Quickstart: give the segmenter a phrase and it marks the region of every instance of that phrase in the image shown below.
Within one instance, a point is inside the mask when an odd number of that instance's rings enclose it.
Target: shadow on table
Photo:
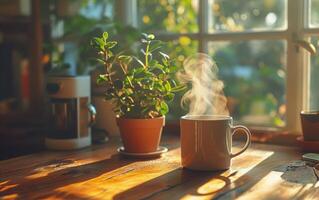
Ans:
[[[263,178],[269,175],[274,170],[274,166],[277,166],[285,162],[288,159],[284,159],[285,153],[281,152],[275,152],[264,159],[246,173],[231,182],[230,177],[236,174],[236,172],[227,171],[219,172],[207,172],[193,171],[180,168],[176,169],[161,176],[148,181],[120,193],[113,197],[114,200],[127,199],[180,199],[184,197],[198,197],[208,195],[215,199],[233,199],[241,195],[252,188],[254,186]],[[267,198],[272,199],[288,199],[286,198],[292,195],[285,192],[288,186],[278,187],[282,185],[276,185],[278,188],[269,188],[265,185],[265,189],[271,191],[267,193]],[[298,191],[294,191],[294,197],[305,197],[312,194],[312,193],[319,194],[319,192],[309,191],[304,191],[305,185],[301,185]],[[252,160],[244,158],[240,161],[245,166],[249,166],[251,161]],[[314,188],[312,185],[309,189]],[[254,193],[254,190],[249,192]],[[258,197],[257,192],[256,195]]]
[[[217,192],[223,189],[223,187],[231,183],[229,178],[232,174],[227,177],[221,175],[217,172],[202,172],[196,171],[180,168],[178,168],[161,176],[146,182],[135,187],[118,194],[113,199],[117,200],[130,199],[145,199],[155,197],[162,192],[169,191],[174,188],[174,194],[165,196],[161,196],[161,199],[179,199],[187,194],[190,195],[202,196]],[[218,186],[220,187],[215,187],[214,190],[207,193],[203,191],[203,192],[197,189],[212,179],[213,177],[216,181],[218,178]]]
[[[0,185],[0,199],[6,196],[10,197],[14,197],[14,199],[42,199],[48,197],[57,197],[69,199],[69,198],[78,199],[87,199],[87,198],[79,196],[65,192],[59,191],[54,191],[58,188],[72,184],[77,183],[83,182],[87,180],[93,179],[101,175],[122,167],[136,161],[136,160],[125,159],[119,155],[115,154],[110,157],[110,158],[91,163],[86,164],[78,166],[69,167],[50,172],[46,175],[42,177],[29,178],[25,177],[21,180],[21,177],[14,177],[10,180],[6,181]],[[71,164],[72,160],[56,160],[55,166],[66,164]]]
[[[117,170],[120,168],[128,165],[132,163],[156,159],[158,158],[135,159],[122,156],[112,151],[107,151],[113,155],[108,158],[90,163],[79,165],[76,165],[76,161],[73,160],[71,155],[80,155],[82,152],[86,154],[82,159],[89,159],[93,156],[95,151],[105,147],[97,145],[89,148],[78,151],[70,151],[69,156],[72,159],[53,159],[43,163],[35,164],[33,168],[27,173],[24,171],[19,175],[20,166],[17,166],[17,169],[12,169],[10,173],[15,174],[7,179],[0,179],[0,199],[7,197],[11,199],[43,199],[49,197],[60,199],[95,199],[89,195],[72,194],[71,192],[58,190],[56,189],[63,187],[82,182],[88,181],[102,175],[107,179],[114,177],[114,176],[126,173],[133,169],[129,167],[122,170]],[[164,141],[163,145],[169,147],[170,150],[175,149],[178,145],[170,139],[168,142]],[[108,149],[115,149],[118,145],[117,138],[113,138],[113,142],[109,143]],[[49,173],[43,176],[37,176],[39,172]],[[81,194],[86,194],[84,190]],[[62,154],[68,154],[68,153],[62,152]],[[106,157],[109,153],[105,153]],[[115,175],[111,172],[114,171]],[[71,166],[75,164],[76,166]]]

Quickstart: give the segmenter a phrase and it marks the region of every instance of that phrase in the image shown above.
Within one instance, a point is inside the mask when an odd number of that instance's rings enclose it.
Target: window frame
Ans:
[[[310,27],[310,16],[311,12],[310,3],[311,0],[304,0],[304,9],[305,13],[303,21],[304,23],[303,29],[301,34],[303,39],[309,42],[311,41],[311,37],[314,36],[319,36],[319,26],[317,27]],[[305,54],[307,55],[304,55],[304,63],[303,61],[304,66],[306,66],[305,72],[306,76],[306,80],[304,84],[304,102],[305,100],[304,107],[307,110],[311,109],[310,108],[310,101],[309,103],[310,96],[310,79],[311,63],[310,59],[311,59],[309,54]]]
[[[285,0],[287,10],[285,14],[287,19],[286,23],[287,25],[286,29],[279,30],[232,32],[223,32],[209,33],[208,28],[208,12],[209,0],[199,0],[198,22],[199,28],[199,32],[182,34],[178,33],[158,33],[157,37],[162,40],[172,40],[177,39],[181,36],[186,36],[193,40],[197,40],[199,44],[198,52],[208,53],[208,42],[213,41],[239,41],[262,40],[280,40],[285,41],[286,45],[286,111],[286,126],[281,128],[275,128],[275,130],[288,132],[294,134],[300,134],[301,128],[299,114],[301,110],[309,108],[309,93],[308,89],[310,84],[309,79],[309,63],[310,58],[309,53],[297,45],[296,40],[303,39],[309,41],[311,35],[319,35],[319,28],[312,28],[308,27],[309,15],[309,0]],[[116,12],[118,16],[125,24],[129,24],[137,27],[138,23],[137,14],[137,0],[117,0]],[[274,127],[257,127],[257,129],[266,130],[274,130]]]

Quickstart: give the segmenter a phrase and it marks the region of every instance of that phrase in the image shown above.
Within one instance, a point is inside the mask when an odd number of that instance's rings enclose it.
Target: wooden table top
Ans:
[[[255,199],[319,199],[319,183],[308,170],[301,171],[301,177],[296,172],[296,168],[286,166],[290,162],[300,159],[301,154],[297,148],[260,144],[254,144],[243,154],[233,159],[231,169],[220,172],[202,172],[192,171],[181,168],[180,157],[179,140],[177,136],[170,136],[162,139],[162,145],[169,147],[169,151],[160,158],[149,160],[139,160],[126,158],[119,155],[116,150],[120,143],[119,138],[113,138],[107,143],[76,151],[48,151],[3,161],[0,162],[0,199],[125,199]]]

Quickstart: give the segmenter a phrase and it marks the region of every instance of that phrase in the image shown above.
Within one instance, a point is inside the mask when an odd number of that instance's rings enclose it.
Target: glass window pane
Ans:
[[[319,78],[319,56],[317,55],[315,55],[310,57],[311,62],[310,69],[310,90],[309,95],[310,93],[309,106],[310,110],[319,110],[319,92],[318,88],[319,82],[318,76]],[[317,37],[313,37],[310,41],[314,44],[318,44],[319,40],[319,38]]]
[[[198,0],[138,0],[138,18],[139,26],[142,31],[150,33],[151,32],[165,32],[182,33],[197,32],[198,30],[197,16],[198,12]]]
[[[50,22],[50,38],[45,38],[44,42],[45,44],[44,53],[50,58],[46,68],[50,69],[50,73],[74,74],[87,74],[92,68],[92,64],[87,57],[92,54],[88,45],[92,37],[104,31],[108,31],[112,34],[117,31],[113,21],[115,0],[82,0],[70,1],[53,0],[49,1],[44,1],[42,11],[44,18]]]
[[[319,0],[310,0],[309,6],[310,14],[310,21],[309,19],[310,23],[309,26],[312,27],[319,27]]]
[[[228,0],[209,0],[209,32],[221,32],[225,31],[229,32],[253,31],[285,29],[287,19],[286,14],[287,6],[286,0],[238,0],[234,1]]]
[[[209,42],[209,53],[214,59],[219,68],[219,79],[223,80],[225,85],[224,92],[227,97],[230,114],[238,121],[248,124],[266,126],[275,126],[280,127],[285,125],[286,118],[285,93],[285,78],[286,74],[285,66],[286,58],[285,41],[265,41],[258,40],[254,41],[230,42]]]

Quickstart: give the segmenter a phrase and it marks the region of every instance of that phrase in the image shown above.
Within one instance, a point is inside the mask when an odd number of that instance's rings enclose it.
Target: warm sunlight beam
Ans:
[[[11,185],[7,185],[1,186],[0,191],[1,192],[5,191],[12,188],[16,187],[18,184],[9,184]]]
[[[290,199],[294,198],[298,199],[300,198],[295,198],[299,195],[301,195],[312,187],[313,187],[313,184],[296,184],[288,182],[281,178],[283,172],[281,172],[271,171],[253,186],[239,197],[238,200],[253,199]]]
[[[197,191],[198,194],[203,195],[214,193],[218,191],[219,190],[220,190],[227,184],[226,181],[218,178],[215,178],[207,182],[203,185],[198,188]]]
[[[1,197],[1,200],[8,200],[11,199],[9,200],[14,199],[18,199],[19,195],[17,194],[9,194],[11,195],[6,195]]]
[[[0,186],[5,184],[9,182],[7,179],[6,181],[4,181],[0,182]]]
[[[30,180],[32,180],[44,177],[50,174],[51,173],[56,172],[62,170],[64,170],[68,168],[80,166],[95,162],[96,160],[89,159],[85,159],[76,161],[74,161],[70,159],[66,159],[62,160],[58,160],[53,162],[53,163],[36,168],[33,170],[33,174],[26,176],[25,179]]]
[[[231,169],[226,171],[215,177],[198,187],[197,194],[188,194],[182,197],[181,200],[196,199],[209,199],[213,197],[221,190],[227,185],[232,184],[231,188],[232,187],[238,187],[233,183],[247,173],[263,161],[270,157],[275,152],[271,151],[255,150],[249,150],[243,154],[233,159]],[[238,148],[234,148],[234,152],[236,152]],[[239,168],[235,166],[242,166]],[[245,159],[242,158],[245,157]]]
[[[136,163],[131,163],[108,172],[103,173],[99,176],[89,179],[84,182],[75,183],[58,188],[54,191],[70,195],[77,195],[86,198],[94,197],[95,198],[111,199],[114,197],[107,191],[112,191],[113,195],[115,193],[119,194],[122,192],[129,190],[142,184],[152,180],[169,173],[179,168],[180,168],[180,161],[178,156],[170,156],[170,154],[176,154],[179,149],[175,149],[166,154],[160,159],[155,160],[151,161],[138,161],[140,166],[141,167],[135,169]],[[168,159],[171,164],[167,165]],[[70,191],[77,191],[74,194]],[[118,187],[119,184],[122,187]]]

